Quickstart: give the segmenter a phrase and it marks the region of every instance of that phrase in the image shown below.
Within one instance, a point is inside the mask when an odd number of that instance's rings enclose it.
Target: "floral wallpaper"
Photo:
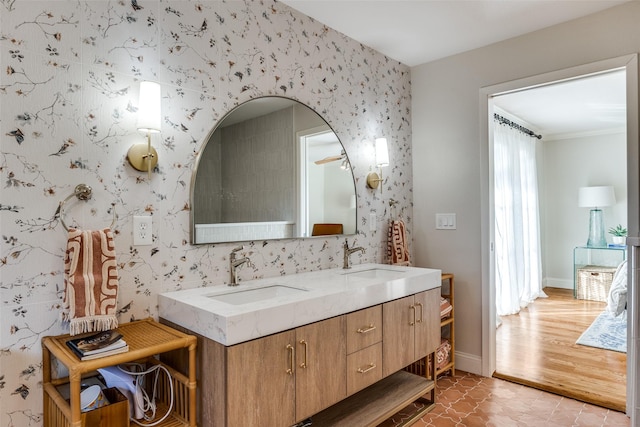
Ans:
[[[387,220],[402,215],[411,232],[412,187],[411,168],[410,79],[408,67],[362,45],[276,1],[164,1],[121,0],[115,1],[42,1],[0,0],[0,172],[2,177],[0,211],[0,426],[42,426],[42,386],[41,337],[69,332],[60,319],[63,291],[63,259],[67,236],[56,214],[59,202],[71,194],[77,184],[86,183],[94,189],[90,201],[70,200],[65,209],[67,224],[93,229],[109,226],[115,209],[115,236],[120,282],[118,319],[123,322],[157,315],[157,296],[160,292],[204,286],[224,286],[229,277],[228,256],[235,244],[193,246],[189,242],[189,192],[192,169],[203,140],[219,118],[237,104],[261,95],[280,95],[294,98],[312,107],[330,123],[342,141],[352,163],[356,180],[359,234],[348,241],[366,247],[366,254],[353,257],[354,263],[385,262]],[[242,254],[253,262],[240,271],[242,281],[341,266],[343,238],[329,238],[246,242]],[[146,140],[135,130],[139,81],[156,80],[162,87],[162,132],[152,137],[160,159],[151,179],[130,167],[125,156],[130,145]],[[384,193],[366,188],[365,180],[373,162],[373,145],[362,140],[384,135],[389,139],[391,165],[385,170]],[[132,246],[132,215],[153,215],[153,246]],[[400,202],[391,213],[388,201],[392,198]],[[370,232],[371,213],[375,215],[375,230]]]

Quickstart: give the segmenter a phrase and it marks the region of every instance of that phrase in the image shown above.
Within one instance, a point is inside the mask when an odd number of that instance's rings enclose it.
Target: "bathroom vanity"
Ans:
[[[372,264],[366,264],[349,270],[335,269],[243,282],[237,287],[200,288],[160,294],[160,321],[198,336],[197,356],[199,425],[214,426],[262,425],[287,427],[311,417],[314,425],[375,426],[414,400],[434,390],[434,381],[403,371],[404,367],[433,353],[440,342],[439,316],[440,270]],[[171,364],[181,366],[180,355],[174,355]]]

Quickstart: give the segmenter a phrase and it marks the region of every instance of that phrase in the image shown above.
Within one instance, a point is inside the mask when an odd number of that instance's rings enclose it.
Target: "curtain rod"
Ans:
[[[539,135],[521,125],[514,122],[494,112],[494,120],[498,121],[501,124],[506,124],[506,125],[530,136],[538,139],[542,139],[542,135]]]

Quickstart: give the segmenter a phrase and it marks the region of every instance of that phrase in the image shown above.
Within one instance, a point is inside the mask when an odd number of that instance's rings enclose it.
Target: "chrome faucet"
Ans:
[[[349,248],[348,242],[346,238],[343,246],[344,252],[343,269],[350,269],[349,258],[352,253],[360,251],[364,254],[365,252],[366,254],[365,248],[361,247],[355,247]]]
[[[230,255],[230,282],[227,286],[238,286],[238,275],[237,271],[240,266],[246,263],[250,263],[250,258],[245,257],[238,259],[236,257],[237,252],[245,248],[244,246],[240,246],[233,249]]]

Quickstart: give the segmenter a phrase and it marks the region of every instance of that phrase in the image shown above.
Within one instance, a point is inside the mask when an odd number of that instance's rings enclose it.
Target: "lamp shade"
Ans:
[[[583,187],[579,188],[578,203],[579,207],[604,207],[613,205],[616,201],[613,186],[594,186],[592,187]]]
[[[375,141],[376,163],[376,166],[381,167],[385,167],[389,165],[389,158],[388,151],[387,142],[386,138],[377,138]]]
[[[151,133],[158,133],[161,129],[161,100],[160,85],[154,82],[144,81],[140,83],[140,91],[137,128],[139,131]]]

